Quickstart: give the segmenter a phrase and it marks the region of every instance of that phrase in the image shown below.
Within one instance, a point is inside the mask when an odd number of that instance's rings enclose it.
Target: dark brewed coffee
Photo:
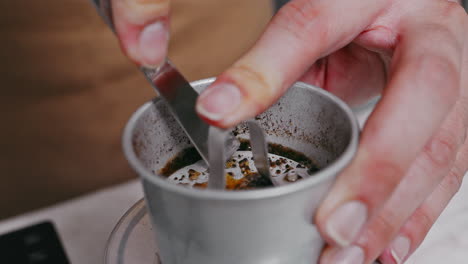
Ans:
[[[241,190],[271,187],[273,186],[270,180],[263,177],[256,170],[253,164],[253,159],[251,155],[251,149],[249,141],[242,139],[238,150],[226,164],[226,189],[231,190]],[[287,182],[295,182],[311,175],[320,169],[312,160],[302,153],[277,144],[269,144],[268,149],[270,165],[270,170],[273,177],[284,176],[283,180]],[[185,185],[196,188],[207,188],[208,172],[204,163],[195,148],[189,148],[184,150],[177,155],[160,170],[160,174],[168,178],[169,180],[178,184]]]

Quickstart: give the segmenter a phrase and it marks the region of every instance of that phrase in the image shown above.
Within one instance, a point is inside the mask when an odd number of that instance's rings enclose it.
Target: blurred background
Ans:
[[[91,3],[85,0],[59,0],[39,1],[17,0],[0,2],[0,32],[2,39],[0,46],[0,76],[2,81],[0,103],[1,132],[0,141],[0,219],[52,204],[107,186],[119,183],[136,177],[122,155],[120,140],[122,130],[128,118],[139,106],[153,97],[154,92],[137,69],[121,53],[116,39],[98,16]],[[258,0],[172,0],[172,33],[169,56],[188,78],[192,80],[215,76],[226,68],[255,42],[276,9],[286,1]]]

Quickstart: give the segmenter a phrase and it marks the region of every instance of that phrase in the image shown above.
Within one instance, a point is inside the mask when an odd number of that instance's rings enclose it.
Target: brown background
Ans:
[[[123,157],[120,146],[121,131],[130,114],[140,105],[155,95],[135,67],[122,56],[114,37],[101,21],[90,3],[85,0],[52,0],[44,1],[16,0],[0,2],[0,68],[1,86],[0,109],[0,219],[76,196],[92,190],[127,180],[134,176]],[[170,57],[183,72],[192,80],[216,75],[228,66],[253,44],[270,17],[272,10],[269,0],[173,0],[173,33],[170,49]]]

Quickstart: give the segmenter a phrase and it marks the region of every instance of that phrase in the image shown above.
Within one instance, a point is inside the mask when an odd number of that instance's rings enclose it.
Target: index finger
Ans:
[[[267,29],[253,48],[230,68],[218,77],[215,83],[201,94],[197,106],[197,110],[201,117],[211,124],[222,127],[228,127],[236,124],[261,112],[276,101],[287,88],[294,82],[318,59],[350,43],[362,30],[366,28],[383,7],[385,1],[367,0],[348,1],[336,0],[294,0],[282,8],[273,19]]]

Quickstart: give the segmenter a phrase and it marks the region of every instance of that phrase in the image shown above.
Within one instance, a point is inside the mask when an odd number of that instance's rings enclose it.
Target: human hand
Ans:
[[[159,66],[164,60],[166,56],[169,38],[169,0],[109,0],[112,10],[112,21],[122,49],[127,56],[138,65],[153,68]]]
[[[261,112],[273,103],[299,78],[332,92],[351,104],[358,104],[378,94],[382,94],[382,98],[364,127],[358,152],[354,160],[339,177],[316,214],[316,222],[320,231],[330,245],[323,253],[321,263],[369,263],[378,257],[384,263],[402,263],[418,247],[437,218],[457,191],[468,168],[468,144],[465,140],[468,123],[468,16],[459,4],[445,0],[293,0],[279,12],[255,46],[243,57],[224,73],[200,96],[197,107],[199,114],[210,123],[222,127],[230,127]]]

